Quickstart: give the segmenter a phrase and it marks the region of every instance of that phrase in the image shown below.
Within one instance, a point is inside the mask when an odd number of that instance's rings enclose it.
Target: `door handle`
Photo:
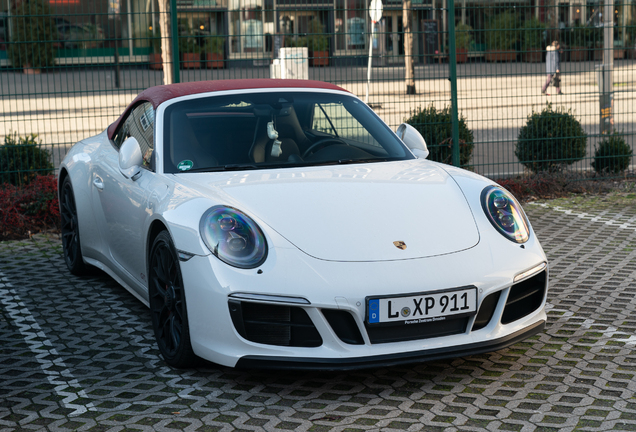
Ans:
[[[98,177],[94,179],[93,183],[96,188],[101,191],[102,190],[104,189],[104,185],[102,179]]]

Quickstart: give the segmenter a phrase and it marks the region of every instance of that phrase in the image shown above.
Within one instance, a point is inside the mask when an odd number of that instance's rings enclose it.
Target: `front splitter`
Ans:
[[[500,350],[505,348],[543,331],[545,327],[546,322],[542,320],[524,329],[502,338],[472,344],[418,351],[366,357],[344,358],[277,357],[271,356],[244,356],[237,362],[236,367],[244,369],[327,370],[352,370],[391,366],[440,360],[479,354]]]

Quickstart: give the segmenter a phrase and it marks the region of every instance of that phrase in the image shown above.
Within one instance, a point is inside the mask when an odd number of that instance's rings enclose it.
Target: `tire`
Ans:
[[[70,272],[75,275],[82,275],[88,273],[88,266],[84,263],[82,254],[77,212],[72,184],[68,175],[63,181],[60,194],[60,208],[61,230],[64,260]]]
[[[192,350],[189,331],[185,293],[178,258],[172,241],[167,231],[162,231],[157,236],[152,245],[149,262],[149,299],[153,328],[159,349],[167,364],[177,368],[187,368],[195,365],[197,358]]]

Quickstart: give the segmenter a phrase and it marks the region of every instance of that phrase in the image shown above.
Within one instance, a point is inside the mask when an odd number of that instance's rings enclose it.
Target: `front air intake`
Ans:
[[[535,311],[542,305],[545,295],[547,280],[547,269],[536,275],[512,286],[509,293],[501,320],[502,324],[508,324],[524,317]]]
[[[479,311],[473,324],[472,331],[479,330],[487,326],[490,322],[492,318],[500,297],[501,291],[499,291],[494,293],[487,296],[482,302],[479,308]]]
[[[339,339],[348,344],[359,345],[364,343],[363,338],[352,314],[346,311],[329,309],[322,309],[322,312],[331,327],[339,338]]]
[[[238,333],[245,339],[252,342],[270,345],[298,347],[317,347],[323,344],[321,337],[307,313],[301,307],[229,300],[229,309],[233,323]]]

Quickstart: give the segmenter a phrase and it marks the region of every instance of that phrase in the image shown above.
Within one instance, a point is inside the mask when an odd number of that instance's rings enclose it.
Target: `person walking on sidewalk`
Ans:
[[[559,50],[560,46],[558,41],[553,41],[550,46],[547,47],[546,62],[547,79],[542,88],[542,94],[550,95],[546,91],[551,81],[556,89],[556,94],[558,95],[562,94],[560,87],[560,55]]]

